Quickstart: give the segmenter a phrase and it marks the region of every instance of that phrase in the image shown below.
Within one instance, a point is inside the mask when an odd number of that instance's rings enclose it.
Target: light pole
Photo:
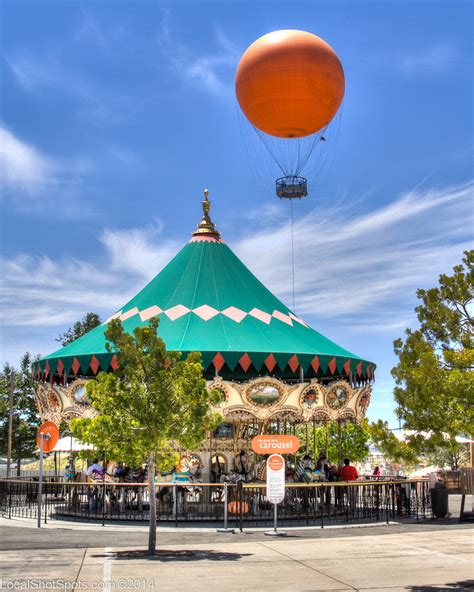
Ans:
[[[8,435],[7,442],[7,479],[11,476],[12,446],[13,420],[13,399],[15,379],[15,372],[13,368],[11,369],[10,380],[9,405]]]

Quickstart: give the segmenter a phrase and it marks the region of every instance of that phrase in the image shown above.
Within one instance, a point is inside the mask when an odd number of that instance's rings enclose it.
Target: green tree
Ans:
[[[304,453],[309,455],[317,459],[320,452],[325,452],[328,458],[332,463],[340,464],[344,458],[348,458],[353,462],[358,462],[366,459],[369,451],[368,444],[370,433],[368,420],[364,419],[360,424],[349,422],[338,424],[337,422],[333,422],[321,427],[303,426],[298,428],[297,433],[302,443]]]
[[[64,333],[59,335],[56,341],[60,342],[62,346],[66,346],[85,334],[97,326],[101,324],[101,319],[99,315],[93,312],[88,312],[82,319],[75,322],[73,326],[68,329]]]
[[[208,393],[205,381],[199,353],[192,353],[182,362],[180,353],[166,350],[164,342],[157,334],[159,319],[154,317],[146,327],[137,327],[132,334],[125,333],[119,320],[112,320],[105,334],[108,350],[116,352],[119,369],[115,374],[100,373],[97,379],[88,383],[87,395],[99,415],[92,419],[76,419],[71,422],[72,432],[82,441],[89,442],[98,450],[102,450],[111,458],[119,459],[135,466],[146,461],[148,468],[148,480],[150,496],[150,524],[148,550],[150,555],[155,554],[156,540],[155,469],[166,471],[175,466],[179,456],[178,448],[193,451],[205,437],[206,430],[214,428],[220,418],[211,413],[211,405],[217,402],[218,393]]]
[[[415,330],[407,329],[405,341],[399,339],[394,342],[394,350],[399,359],[398,365],[391,371],[396,383],[394,394],[397,405],[396,412],[408,434],[407,442],[416,452],[425,453],[440,447],[455,447],[455,437],[461,435],[467,436],[474,433],[474,320],[472,312],[474,293],[474,250],[465,252],[462,264],[454,267],[452,275],[440,275],[439,286],[427,290],[421,289],[416,292],[421,304],[415,309],[421,326]]]
[[[442,468],[448,465],[452,470],[457,470],[462,467],[470,466],[470,455],[469,444],[454,442],[456,443],[449,442],[447,445],[435,448],[433,451],[428,453],[426,459],[427,463],[431,465],[435,465]]]
[[[413,466],[419,463],[419,453],[414,449],[413,444],[405,441],[399,440],[394,433],[389,428],[388,423],[381,420],[370,424],[370,439],[383,454],[387,460],[394,463],[398,463],[410,466]]]
[[[18,371],[6,364],[0,374],[1,411],[0,416],[0,452],[2,456],[7,454],[8,444],[8,429],[10,406],[9,401],[12,372],[14,382],[12,416],[12,459],[17,462],[17,473],[19,474],[22,460],[32,456],[36,447],[36,435],[40,420],[36,405],[31,368],[32,364],[38,357],[33,358],[28,352],[22,357]]]

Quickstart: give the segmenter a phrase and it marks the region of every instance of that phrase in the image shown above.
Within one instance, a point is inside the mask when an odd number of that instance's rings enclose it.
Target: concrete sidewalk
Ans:
[[[473,529],[460,527],[441,530],[404,532],[375,535],[315,538],[299,538],[275,539],[264,537],[254,540],[245,535],[222,535],[226,538],[211,542],[160,545],[157,558],[125,556],[129,550],[139,550],[136,546],[55,549],[54,533],[49,530],[50,547],[40,550],[28,549],[3,551],[0,557],[0,572],[4,589],[88,589],[151,589],[176,592],[251,591],[372,590],[470,590],[474,590],[474,574],[472,558]]]

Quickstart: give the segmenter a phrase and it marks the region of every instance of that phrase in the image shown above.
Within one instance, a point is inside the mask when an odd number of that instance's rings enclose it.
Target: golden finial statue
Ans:
[[[212,236],[216,238],[220,238],[220,233],[216,230],[215,226],[211,220],[209,215],[211,204],[211,202],[208,197],[209,193],[208,189],[204,189],[204,199],[202,202],[203,215],[201,220],[197,227],[196,231],[193,232],[193,236],[201,235],[205,235]]]

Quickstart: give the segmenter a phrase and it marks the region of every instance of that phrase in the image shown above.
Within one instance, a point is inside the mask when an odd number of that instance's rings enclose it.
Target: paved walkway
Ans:
[[[142,553],[147,536],[145,526],[110,525],[106,526],[54,522],[38,530],[32,521],[0,519],[0,590],[44,589],[51,590],[151,590],[181,592],[240,592],[341,590],[388,591],[410,590],[424,592],[439,590],[474,590],[473,548],[474,530],[470,523],[461,524],[454,518],[408,524],[370,525],[363,527],[288,529],[288,537],[279,539],[267,537],[261,528],[234,534],[218,534],[214,529],[194,526],[158,527],[158,556],[149,560]]]
[[[270,591],[361,590],[448,590],[474,590],[474,576],[472,554],[473,530],[468,528],[373,535],[318,538],[263,539],[254,541],[245,535],[222,535],[221,542],[160,545],[156,559],[127,556],[128,548],[137,551],[137,547],[94,547],[57,549],[52,535],[49,549],[28,549],[3,551],[0,556],[0,571],[4,589],[48,589],[48,582],[54,582],[55,589],[136,589],[180,592],[245,591],[259,592]]]

